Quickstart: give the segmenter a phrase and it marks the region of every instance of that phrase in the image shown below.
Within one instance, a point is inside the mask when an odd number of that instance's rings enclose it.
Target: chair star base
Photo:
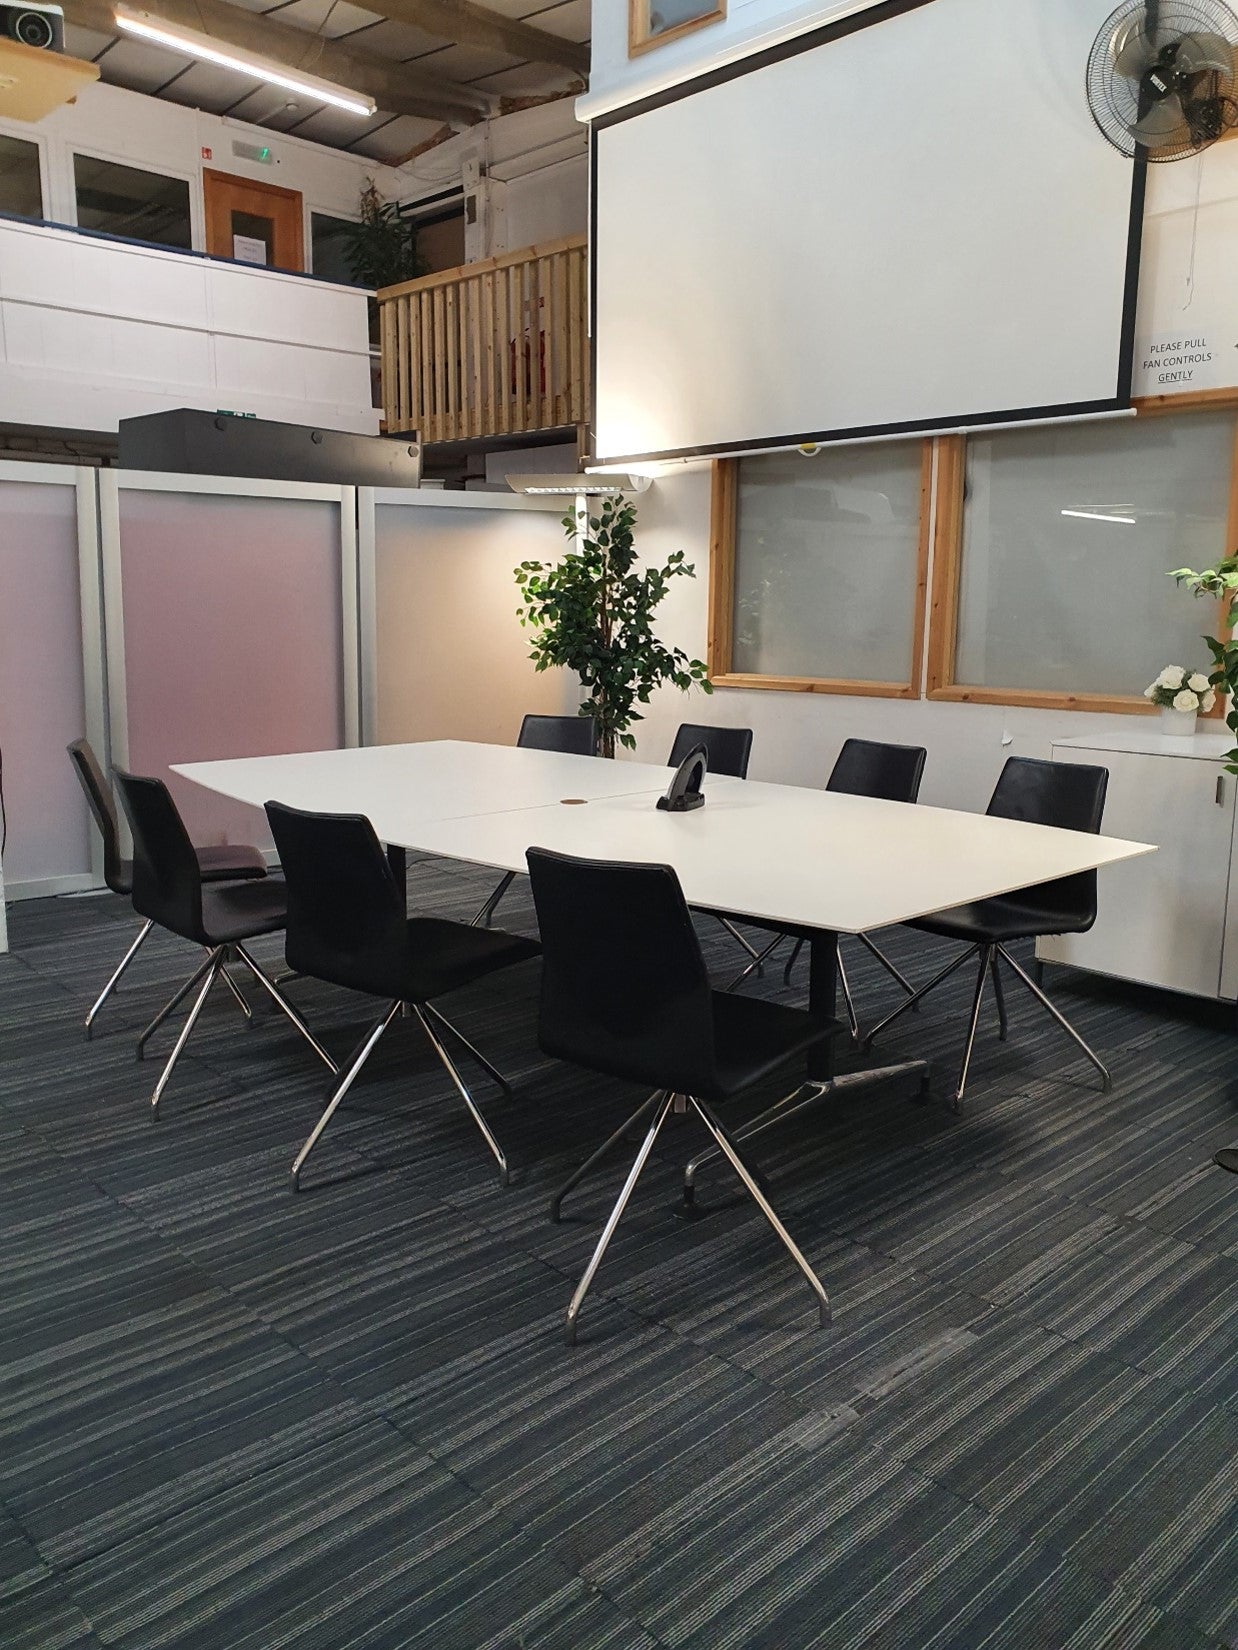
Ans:
[[[1008,1021],[999,963],[1004,961],[1036,1000],[1073,1041],[1102,1077],[1102,1093],[1112,1092],[1112,1076],[1103,1062],[1001,942],[975,943],[953,959],[909,999],[876,1025],[864,1038],[863,1050],[870,1053],[874,1039],[908,1009],[914,1006],[973,957],[980,957],[960,1072],[950,1103],[955,1114],[960,1114],[987,980],[992,980],[999,1019],[999,1040],[1006,1041]]]
[[[658,1091],[600,1148],[565,1185],[552,1202],[552,1218],[557,1218],[563,1196],[612,1148],[636,1119],[650,1112],[656,1112],[568,1307],[564,1327],[566,1344],[575,1346],[579,1316],[588,1291],[666,1120],[673,1110],[691,1109],[703,1123],[715,1141],[717,1151],[726,1157],[798,1268],[816,1298],[819,1328],[829,1327],[832,1309],[826,1290],[774,1210],[757,1177],[738,1152],[735,1141],[707,1104],[697,1098]]]
[[[235,960],[241,962],[333,1073],[337,1071],[335,1063],[315,1038],[303,1019],[255,961],[245,946],[237,941],[210,948],[202,962],[139,1036],[135,1057],[141,1062],[150,1038],[196,987],[197,995],[154,1089],[151,1100],[152,1117],[158,1119],[164,1093],[214,984],[221,980],[243,1011],[248,1022],[252,1024],[252,1010],[226,969],[227,962]]]
[[[340,1079],[331,1092],[325,1109],[295,1160],[290,1171],[291,1190],[299,1192],[301,1171],[328,1125],[390,1024],[405,1011],[417,1020],[429,1043],[448,1074],[499,1167],[501,1186],[512,1184],[512,1173],[506,1156],[445,1046],[440,1032],[452,1036],[507,1096],[512,1097],[512,1085],[485,1056],[439,1011],[430,1004],[407,1003],[397,998],[374,1023],[357,1046],[347,1063],[336,1072]]]

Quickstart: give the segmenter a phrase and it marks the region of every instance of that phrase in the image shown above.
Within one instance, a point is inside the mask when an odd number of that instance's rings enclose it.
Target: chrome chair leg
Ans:
[[[431,1004],[427,1002],[424,1006],[427,1015],[443,1030],[449,1033],[472,1057],[481,1068],[501,1089],[510,1099],[513,1095],[513,1089],[511,1084],[503,1075],[464,1035],[459,1029]]]
[[[778,933],[759,951],[749,945],[742,935],[733,930],[723,919],[723,924],[752,954],[751,961],[728,983],[726,990],[735,991],[754,971],[759,977],[763,972],[764,963],[782,942],[786,935]]]
[[[511,1183],[510,1169],[505,1155],[497,1139],[487,1123],[425,1011],[422,1006],[414,1003],[412,1009],[440,1061],[448,1073],[499,1166],[500,1172],[500,1184],[506,1186]]]
[[[304,1164],[384,1032],[399,1013],[402,1005],[397,999],[374,1024],[340,1074],[340,1080],[331,1092],[326,1108],[294,1161],[290,1172],[291,1186],[294,1192],[299,1190],[300,1174]]]
[[[176,1009],[187,995],[196,987],[210,967],[214,954],[208,951],[204,960],[195,971],[178,989],[139,1036],[136,1046],[135,1058],[139,1061],[143,1060],[146,1043]]]
[[[480,926],[489,927],[494,913],[514,879],[516,872],[506,872],[493,891],[472,920],[470,926]]]
[[[211,952],[196,978],[205,973],[205,978],[153,1092],[151,1103],[153,1118],[158,1118],[161,1099],[181,1054],[187,1043],[221,967],[222,947]]]
[[[803,937],[797,938],[783,971],[784,986],[790,986],[794,969],[805,943]]]
[[[1003,985],[1000,974],[998,949],[994,947],[991,952],[989,964],[999,1019],[999,1041],[1006,1042],[1008,1034],[1008,1018]]]
[[[592,1172],[626,1136],[629,1130],[666,1096],[666,1091],[660,1090],[649,1096],[633,1114],[598,1148],[589,1157],[568,1179],[551,1198],[549,1209],[549,1219],[556,1224],[561,1220],[561,1206],[566,1196]]]
[[[892,978],[897,982],[907,995],[911,996],[915,994],[915,988],[907,978],[871,938],[868,934],[861,932],[856,936],[859,940]]]
[[[254,978],[268,994],[332,1073],[338,1074],[338,1065],[317,1040],[299,1013],[259,966],[242,943],[235,941],[234,948],[236,954]]]
[[[253,1019],[252,1009],[235,981],[229,972],[227,966],[228,953],[231,948],[226,948],[224,961],[221,965],[220,974],[221,980],[226,986],[242,1013],[247,1023],[252,1024]]]
[[[978,945],[971,945],[942,969],[926,984],[916,989],[912,995],[878,1023],[864,1037],[862,1046],[865,1053],[869,1052],[876,1037],[889,1026],[961,967],[981,949]]]
[[[976,948],[981,953],[967,1035],[965,1041],[962,1062],[955,1092],[952,1101],[952,1111],[960,1112],[982,1005],[985,984],[996,953],[996,947],[991,945]]]
[[[997,946],[998,952],[1041,1005],[1076,1044],[1103,1078],[1102,1092],[1109,1093],[1112,1089],[1112,1078],[1108,1069],[1087,1043],[1009,952],[1003,946]]]
[[[660,1107],[647,1132],[591,1257],[570,1301],[565,1320],[565,1339],[569,1346],[575,1344],[577,1323],[584,1300],[651,1152],[664,1122],[674,1102],[674,1095],[665,1093]]]
[[[744,1162],[728,1132],[705,1103],[689,1096],[692,1105],[790,1255],[817,1298],[820,1328],[827,1327],[831,1320],[831,1309],[828,1295],[813,1269],[794,1241],[765,1196],[757,1180]]]
[[[851,1039],[853,1045],[859,1041],[859,1025],[853,998],[840,948],[836,962],[838,982],[843,996]]]
[[[153,919],[147,919],[142,925],[123,957],[86,1015],[84,1024],[85,1034],[88,1040],[92,1037],[94,1020],[150,933],[154,925]]]

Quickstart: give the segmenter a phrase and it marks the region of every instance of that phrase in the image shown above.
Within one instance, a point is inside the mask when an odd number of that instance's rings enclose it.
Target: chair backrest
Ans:
[[[675,872],[669,866],[592,861],[531,847],[526,855],[544,954],[538,1039],[544,1052],[608,1075],[685,1093],[708,1092],[715,1084],[712,995],[697,936]]]
[[[130,894],[131,886],[122,861],[119,836],[119,823],[110,787],[102,768],[88,740],[80,738],[67,745],[67,752],[86,797],[103,842],[105,884],[115,893]]]
[[[528,714],[524,716],[517,741],[519,747],[561,752],[570,754],[595,755],[597,748],[596,724],[593,716],[561,716]]]
[[[707,746],[707,772],[746,779],[753,736],[751,728],[718,727],[694,724],[682,724],[677,733],[668,760],[668,766],[678,767],[698,743]]]
[[[290,968],[315,978],[381,996],[394,995],[406,946],[407,928],[406,905],[386,855],[368,818],[362,815],[315,813],[271,801],[265,805],[287,889],[286,956]]]
[[[132,899],[135,910],[194,943],[206,943],[202,930],[201,876],[198,857],[167,786],[156,778],[132,775],[116,769],[115,782],[133,834],[134,844]]]
[[[1007,759],[985,812],[992,816],[1095,834],[1101,829],[1109,771],[1104,767],[1015,756]],[[1057,920],[1068,920],[1072,928],[1091,926],[1097,912],[1097,878],[1094,870],[1043,883],[1019,892],[1019,904],[1043,909]]]
[[[843,745],[825,787],[827,791],[908,803],[917,801],[927,754],[926,749],[848,737]]]

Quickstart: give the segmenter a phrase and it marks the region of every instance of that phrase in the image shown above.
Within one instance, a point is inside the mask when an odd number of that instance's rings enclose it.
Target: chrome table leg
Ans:
[[[489,927],[494,913],[515,878],[516,872],[506,872],[494,890],[471,921],[470,926],[480,926]]]

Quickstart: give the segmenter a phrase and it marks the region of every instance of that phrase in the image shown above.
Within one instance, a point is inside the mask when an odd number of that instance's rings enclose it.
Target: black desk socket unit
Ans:
[[[124,469],[378,487],[416,487],[420,485],[421,446],[404,438],[373,436],[186,408],[120,420],[119,427],[119,464]]]

